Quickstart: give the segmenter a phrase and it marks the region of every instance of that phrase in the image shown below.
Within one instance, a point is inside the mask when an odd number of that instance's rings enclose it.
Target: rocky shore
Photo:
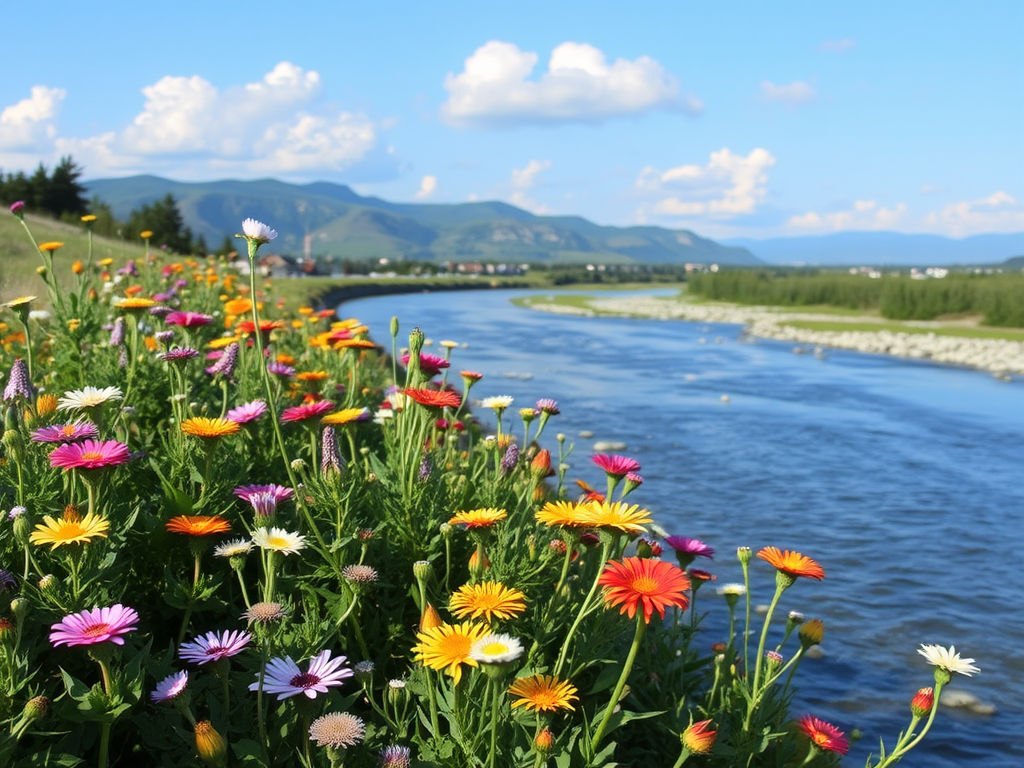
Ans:
[[[712,306],[693,304],[677,298],[668,299],[651,297],[601,297],[588,302],[594,311],[565,306],[539,303],[530,305],[534,309],[561,313],[584,314],[608,313],[668,320],[682,320],[696,322],[741,324],[750,336],[794,342],[796,344],[849,349],[867,353],[885,354],[971,367],[992,372],[997,375],[1024,374],[1024,342],[944,336],[933,333],[905,333],[880,330],[875,332],[855,331],[822,331],[801,329],[783,324],[789,320],[843,322],[842,316],[787,313],[764,307]]]

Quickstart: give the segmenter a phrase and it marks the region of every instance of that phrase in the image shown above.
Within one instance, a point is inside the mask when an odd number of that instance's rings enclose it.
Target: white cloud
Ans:
[[[940,193],[945,191],[946,187],[929,183],[925,183],[920,186],[919,190],[920,194],[925,195]]]
[[[805,82],[797,81],[783,85],[777,85],[767,80],[761,82],[761,100],[767,103],[779,103],[791,110],[813,102],[817,99],[817,93],[811,85]]]
[[[511,182],[514,187],[522,189],[533,187],[537,174],[548,169],[552,166],[551,160],[530,160],[526,167],[519,169],[513,169]]]
[[[11,150],[31,150],[53,138],[56,132],[54,122],[66,93],[63,89],[38,85],[31,88],[31,96],[0,111],[0,148]]]
[[[663,171],[650,167],[645,168],[637,178],[636,188],[646,194],[662,196],[654,205],[651,212],[658,215],[683,218],[702,217],[726,219],[754,213],[766,196],[768,180],[768,169],[775,165],[776,158],[764,148],[756,148],[745,157],[724,148],[711,154],[708,165],[683,165]]]
[[[425,175],[421,180],[419,189],[414,196],[419,199],[427,199],[433,195],[437,188],[438,181],[436,176],[432,175]]]
[[[987,197],[970,201],[963,201],[950,204],[938,211],[927,214],[922,221],[930,230],[939,230],[955,237],[960,237],[983,233],[1010,233],[1024,231],[1024,205],[1012,196],[1002,191],[997,191]]]
[[[571,42],[562,43],[552,51],[547,69],[538,80],[529,80],[538,61],[537,53],[520,50],[515,44],[493,40],[480,47],[467,59],[462,73],[447,75],[443,84],[450,96],[441,109],[442,118],[453,126],[486,128],[526,124],[547,124],[569,122],[598,122],[614,117],[641,114],[657,107],[697,113],[703,106],[693,96],[680,96],[678,80],[647,55],[633,60],[618,59],[609,64],[604,53],[591,45]]]
[[[823,41],[819,47],[822,51],[834,53],[845,53],[853,49],[856,45],[856,41],[851,38],[842,38],[844,39],[830,40]]]
[[[903,203],[898,203],[891,208],[882,207],[874,200],[857,200],[849,209],[827,213],[809,212],[791,217],[787,222],[788,227],[809,233],[815,231],[874,230],[890,230],[906,224],[908,219],[908,207]]]
[[[344,111],[324,103],[319,73],[282,61],[259,81],[220,89],[197,74],[189,77],[167,76],[141,90],[145,98],[141,112],[124,128],[88,137],[53,137],[50,146],[55,155],[71,153],[93,176],[108,173],[166,172],[180,179],[208,177],[211,171],[238,176],[273,175],[307,178],[346,171],[367,160],[371,154],[387,159],[389,154],[377,145],[384,123],[375,122],[364,114]],[[22,103],[3,111],[19,115],[26,111]]]

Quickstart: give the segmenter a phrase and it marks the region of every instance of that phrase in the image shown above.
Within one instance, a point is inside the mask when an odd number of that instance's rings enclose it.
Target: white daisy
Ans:
[[[478,662],[489,664],[501,664],[513,661],[523,654],[523,648],[519,640],[507,634],[491,633],[474,642],[470,650],[470,658]]]
[[[234,557],[247,554],[253,546],[253,542],[243,539],[237,539],[226,542],[215,547],[214,554],[220,557]]]
[[[269,529],[262,527],[254,531],[252,537],[253,543],[263,549],[276,551],[287,555],[297,553],[306,546],[305,537],[297,533],[289,532],[281,528],[274,527]]]
[[[277,231],[263,223],[254,219],[249,218],[242,221],[242,228],[245,238],[260,244],[266,243],[275,239],[278,235]]]
[[[507,408],[513,403],[514,399],[512,396],[493,396],[482,399],[481,402],[481,406],[485,408],[490,408],[496,410],[503,410]]]
[[[718,587],[717,594],[725,596],[741,596],[747,592],[745,585],[738,583],[728,583]]]
[[[122,400],[123,394],[120,389],[116,387],[99,388],[87,386],[80,390],[66,392],[58,401],[58,410],[69,410],[90,408],[98,406],[110,401]]]
[[[969,676],[981,670],[973,665],[974,659],[970,658],[961,659],[960,654],[955,651],[955,645],[947,649],[938,645],[922,645],[918,652],[927,659],[928,663],[952,673],[957,673]]]

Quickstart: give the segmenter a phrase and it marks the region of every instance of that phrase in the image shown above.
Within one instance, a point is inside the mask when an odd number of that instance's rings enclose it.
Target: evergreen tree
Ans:
[[[179,253],[187,254],[192,252],[192,232],[185,224],[172,194],[168,193],[164,198],[132,211],[125,227],[125,236],[130,239],[139,237],[141,231],[150,230],[153,234],[149,242],[158,247],[165,246],[169,249]]]
[[[64,156],[59,162],[43,188],[40,208],[58,218],[65,215],[77,217],[86,214],[87,208],[84,186],[78,180],[83,172],[70,156]]]

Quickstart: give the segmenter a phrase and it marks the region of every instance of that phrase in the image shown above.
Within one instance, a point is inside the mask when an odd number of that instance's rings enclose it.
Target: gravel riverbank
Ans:
[[[783,325],[786,321],[805,320],[822,320],[842,323],[843,317],[781,312],[764,307],[727,307],[692,304],[680,300],[649,297],[603,297],[589,301],[589,306],[599,312],[659,319],[697,322],[742,324],[751,336],[794,342],[796,344],[849,349],[867,353],[885,354],[977,368],[999,374],[1024,373],[1024,342],[957,337],[926,333],[904,333],[881,330],[875,332],[853,331],[822,331],[801,329]],[[592,314],[589,310],[559,305],[537,303],[530,306],[534,309],[569,314]]]

